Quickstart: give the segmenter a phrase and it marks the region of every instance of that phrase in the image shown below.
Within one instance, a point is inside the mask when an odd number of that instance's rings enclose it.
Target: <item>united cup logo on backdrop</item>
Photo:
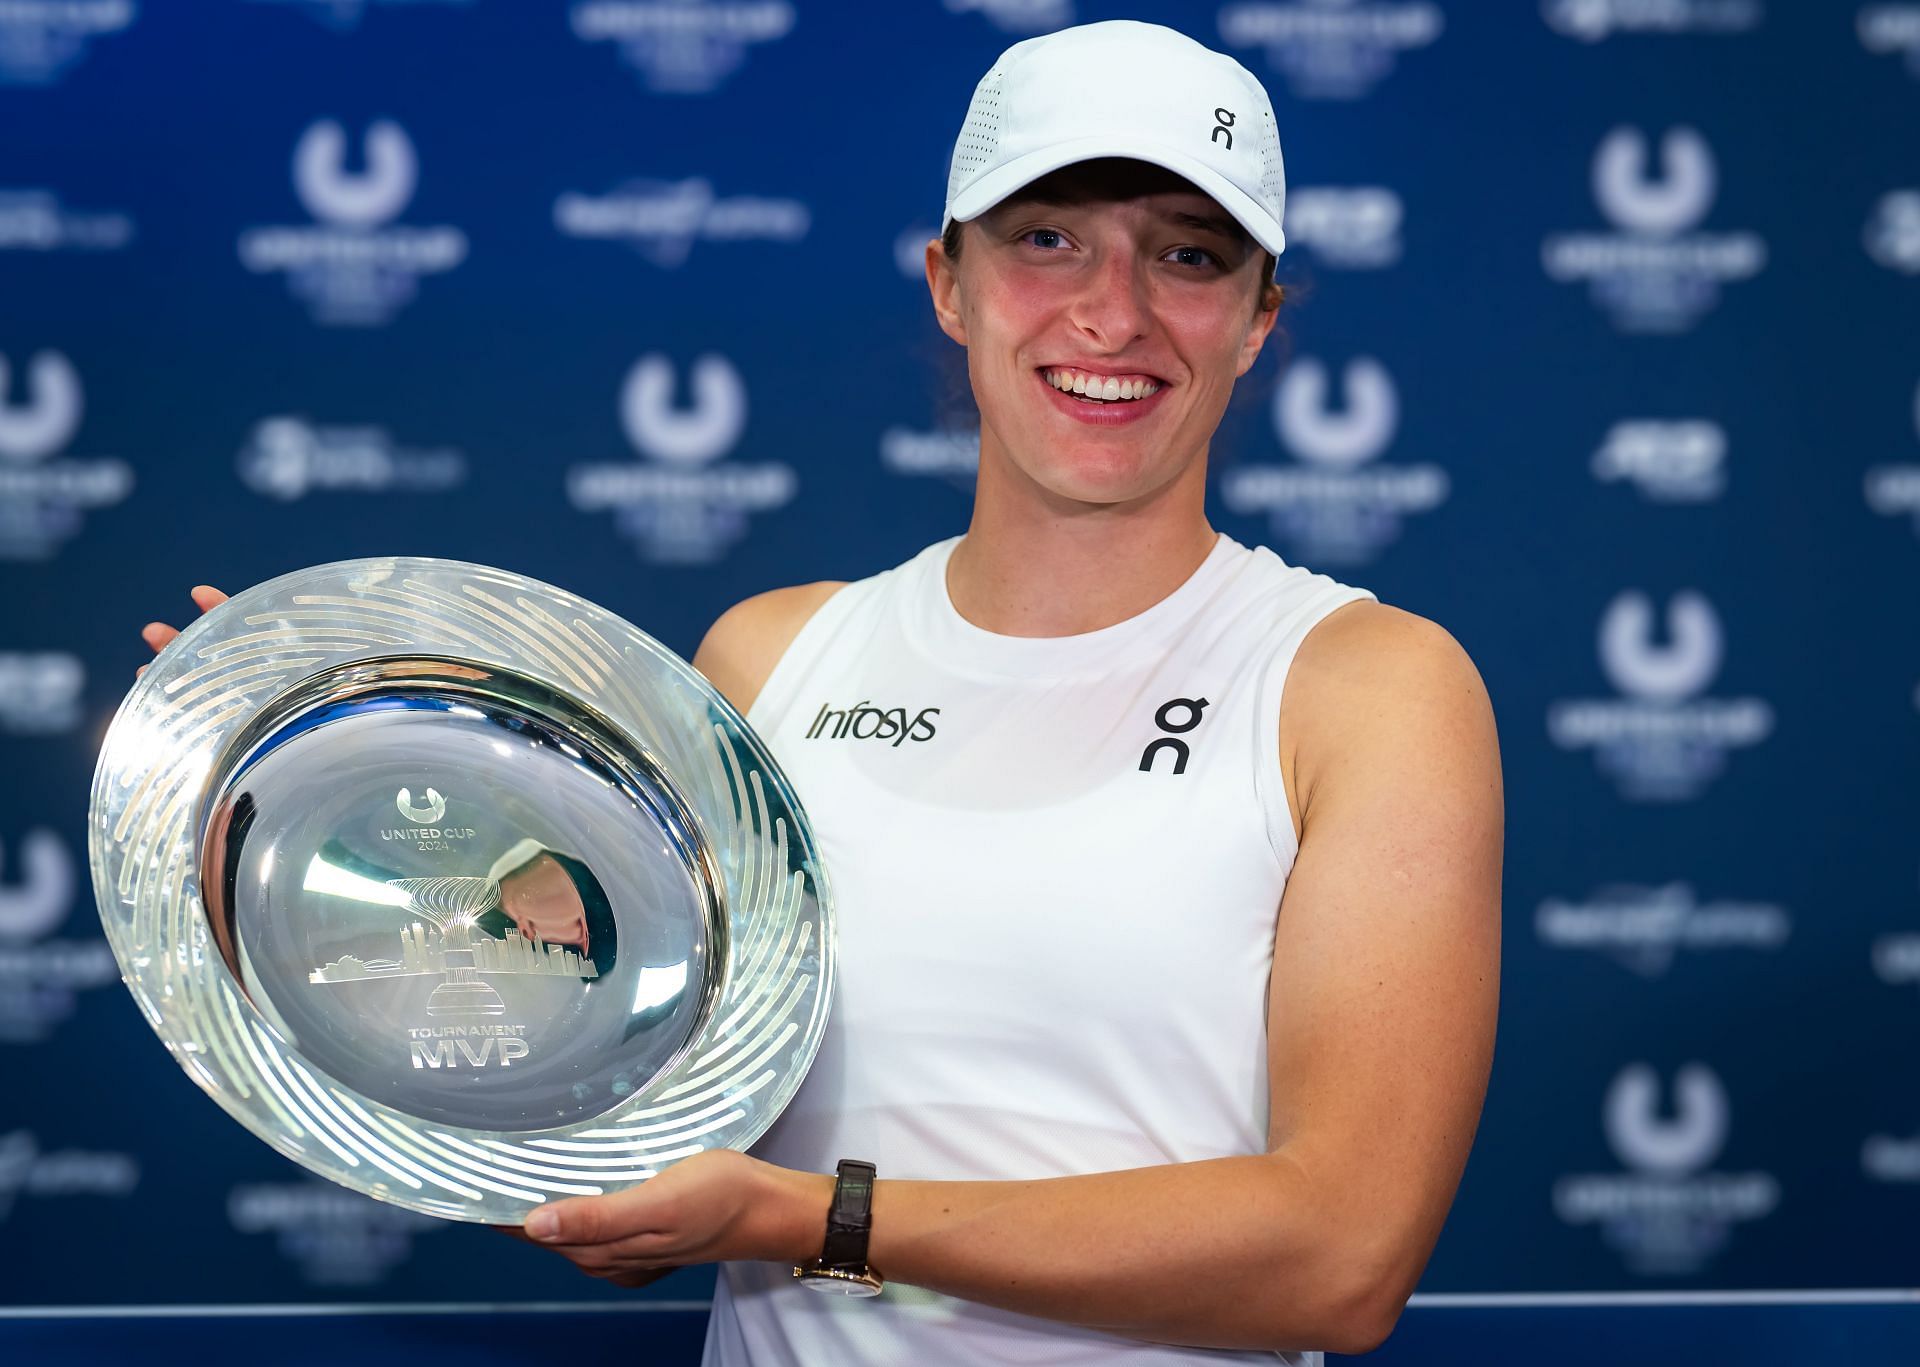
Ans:
[[[48,939],[67,920],[79,885],[73,854],[58,834],[44,828],[28,830],[19,840],[0,841],[0,1043],[29,1043],[45,1039],[59,1023],[73,1015],[79,992],[116,982],[120,975],[110,948],[103,938]]]
[[[1302,244],[1327,266],[1345,269],[1376,269],[1396,265],[1403,251],[1399,232],[1405,215],[1402,200],[1394,190],[1383,186],[1299,187],[1288,194],[1285,207],[1285,231],[1289,245]]]
[[[1756,233],[1696,231],[1716,199],[1718,173],[1712,150],[1696,129],[1672,127],[1660,138],[1658,172],[1646,137],[1635,129],[1619,127],[1602,138],[1592,162],[1591,177],[1595,201],[1616,230],[1609,233],[1578,232],[1551,235],[1543,242],[1542,259],[1548,277],[1565,283],[1586,282],[1594,304],[1611,317],[1618,331],[1634,333],[1675,333],[1687,330],[1717,304],[1722,286],[1756,276],[1766,264],[1767,246]]]
[[[1304,99],[1357,99],[1365,96],[1392,71],[1401,53],[1432,45],[1444,29],[1444,16],[1439,6],[1429,3],[1369,3],[1365,0],[1252,0],[1223,6],[1217,17],[1222,42],[1231,47],[1263,48],[1268,62],[1285,76],[1294,95]]]
[[[84,56],[93,38],[121,31],[133,23],[139,10],[133,0],[15,0],[0,4],[0,86],[48,86],[56,83]]]
[[[1590,462],[1590,472],[1599,483],[1630,482],[1648,501],[1659,503],[1700,503],[1717,499],[1726,490],[1726,434],[1719,424],[1703,419],[1624,419],[1612,425]]]
[[[1654,604],[1645,594],[1630,590],[1617,595],[1601,616],[1597,650],[1603,671],[1621,696],[1614,699],[1563,699],[1550,705],[1546,724],[1553,743],[1565,750],[1592,749],[1598,766],[1627,800],[1653,802],[1695,799],[1724,770],[1729,752],[1761,743],[1773,732],[1774,709],[1759,697],[1717,698],[1701,696],[1718,674],[1725,648],[1720,618],[1704,594],[1689,590],[1674,594],[1665,607],[1662,638],[1656,640]]]
[[[699,94],[712,92],[744,64],[751,47],[784,38],[795,25],[795,6],[787,0],[582,0],[569,10],[569,23],[576,38],[585,43],[607,42],[616,46],[623,60],[640,74],[650,90],[664,94]]]
[[[798,476],[791,467],[779,462],[735,463],[722,458],[736,446],[747,424],[747,390],[738,369],[724,356],[709,353],[696,359],[685,381],[690,400],[675,398],[683,382],[674,361],[657,353],[640,357],[629,370],[620,392],[618,409],[622,429],[642,460],[574,465],[566,473],[569,503],[581,512],[613,511],[617,528],[634,541],[644,558],[659,564],[698,564],[715,562],[747,533],[751,515],[783,508],[797,495]]]
[[[302,133],[293,152],[292,177],[297,197],[315,221],[312,225],[259,227],[242,232],[237,248],[244,268],[258,274],[286,274],[291,293],[305,304],[316,323],[337,326],[378,326],[386,323],[416,295],[420,278],[454,269],[465,259],[469,246],[463,230],[450,226],[415,227],[394,222],[412,200],[419,176],[414,144],[397,123],[381,119],[368,126],[355,154],[361,165],[351,168],[347,133],[339,122],[321,119]]]
[[[1341,376],[1344,405],[1335,408],[1327,366],[1308,357],[1291,364],[1274,395],[1272,415],[1277,436],[1300,460],[1294,465],[1247,465],[1226,470],[1220,484],[1224,503],[1236,513],[1267,513],[1274,534],[1303,562],[1330,565],[1367,563],[1399,537],[1405,517],[1434,510],[1446,501],[1451,484],[1446,471],[1431,463],[1400,465],[1378,461],[1397,434],[1400,413],[1397,389],[1383,364],[1364,356],[1347,363]]]
[[[414,1236],[448,1227],[447,1222],[381,1202],[326,1182],[248,1184],[232,1188],[227,1200],[227,1216],[232,1229],[241,1234],[272,1234],[278,1252],[298,1267],[304,1280],[315,1286],[342,1287],[376,1285],[411,1255]]]
[[[1873,512],[1886,516],[1906,516],[1911,518],[1916,535],[1920,535],[1920,459],[1911,458],[1906,461],[1879,465],[1869,468],[1864,477],[1864,492],[1867,505]],[[1916,434],[1920,436],[1920,385],[1913,395],[1912,414]]]
[[[1593,1224],[1632,1272],[1644,1275],[1685,1275],[1699,1271],[1726,1247],[1738,1224],[1764,1218],[1779,1205],[1779,1182],[1768,1172],[1723,1173],[1711,1169],[1726,1145],[1730,1129],[1730,1106],[1724,1085],[1712,1070],[1697,1062],[1679,1068],[1668,1089],[1661,1075],[1645,1063],[1625,1067],[1609,1086],[1603,1105],[1603,1125],[1608,1144],[1627,1172],[1568,1175],[1556,1182],[1551,1198],[1558,1218],[1570,1225]]]
[[[85,512],[121,503],[133,489],[134,474],[127,462],[115,458],[55,459],[80,428],[84,404],[80,375],[68,358],[57,351],[35,352],[19,377],[6,356],[0,354],[0,560],[36,561],[51,558],[65,541],[81,530]]]

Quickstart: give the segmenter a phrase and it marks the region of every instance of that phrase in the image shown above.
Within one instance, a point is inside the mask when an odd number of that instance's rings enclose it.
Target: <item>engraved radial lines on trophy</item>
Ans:
[[[344,227],[373,228],[397,218],[412,198],[417,184],[417,161],[413,146],[402,127],[385,119],[370,125],[364,140],[365,170],[355,174],[345,170],[346,136],[339,122],[323,119],[311,125],[297,142],[293,159],[293,181],[302,204],[315,219]]]
[[[1287,370],[1273,398],[1273,420],[1278,437],[1305,462],[1335,468],[1351,468],[1376,458],[1393,440],[1399,421],[1398,393],[1384,365],[1371,357],[1357,357],[1343,368],[1341,384],[1346,399],[1343,410],[1331,407],[1328,368],[1318,359],[1302,358]]]
[[[1597,204],[1613,223],[1623,230],[1655,237],[1674,237],[1691,229],[1705,217],[1716,193],[1717,175],[1712,151],[1700,133],[1689,127],[1670,128],[1661,139],[1661,157],[1665,171],[1657,178],[1649,174],[1647,139],[1637,130],[1623,126],[1609,132],[1596,150],[1592,170],[1593,190]]]
[[[26,370],[25,397],[14,394],[9,359],[0,354],[0,459],[21,462],[40,460],[64,448],[76,432],[82,416],[83,398],[79,375],[65,355],[55,351],[35,352]]]
[[[1603,616],[1599,633],[1599,654],[1602,665],[1613,687],[1623,694],[1651,700],[1678,701],[1697,695],[1712,681],[1720,668],[1724,647],[1720,621],[1710,602],[1700,592],[1682,591],[1669,600],[1666,615],[1667,645],[1653,643],[1653,607],[1646,594],[1629,591],[1616,596]]]
[[[685,407],[674,404],[676,378],[673,363],[666,357],[652,352],[636,361],[629,371],[621,391],[621,419],[628,438],[640,453],[669,464],[695,465],[708,463],[725,454],[737,443],[745,427],[747,412],[746,386],[737,368],[723,356],[708,353],[695,360],[691,376],[692,402]]]

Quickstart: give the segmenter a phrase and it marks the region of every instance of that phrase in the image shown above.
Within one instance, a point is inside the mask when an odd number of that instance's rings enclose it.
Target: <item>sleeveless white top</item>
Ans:
[[[828,1173],[843,1156],[875,1161],[880,1179],[1032,1179],[1263,1152],[1267,1136],[1266,1001],[1277,911],[1297,849],[1278,761],[1278,713],[1287,669],[1307,631],[1337,606],[1372,595],[1221,536],[1201,566],[1171,595],[1127,621],[1081,635],[1039,638],[1000,636],[968,623],[951,605],[944,574],[958,537],[933,544],[901,566],[843,587],[820,607],[778,662],[747,716],[791,779],[814,827],[838,916],[839,976],[826,1037],[800,1091],[752,1152],[781,1166]],[[705,1346],[704,1367],[804,1367],[953,1363],[1319,1365],[1320,1356],[1161,1346],[890,1283],[876,1299],[824,1295],[795,1283],[786,1264],[723,1263]]]

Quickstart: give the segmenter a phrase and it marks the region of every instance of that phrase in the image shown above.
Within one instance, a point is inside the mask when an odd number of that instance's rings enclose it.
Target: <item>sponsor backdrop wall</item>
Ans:
[[[1015,37],[1098,17],[1161,19],[1239,57],[1274,93],[1289,170],[1286,339],[1242,386],[1213,455],[1216,525],[1445,624],[1480,663],[1499,716],[1509,798],[1504,1026],[1480,1142],[1424,1291],[1913,1285],[1920,1204],[1920,787],[1920,4],[1601,0],[1506,4],[908,0],[860,7],[803,0],[201,0],[10,0],[0,8],[0,1224],[8,1303],[546,1299],[610,1294],[557,1260],[480,1229],[438,1224],[309,1180],[223,1116],[165,1055],[120,985],[90,900],[83,815],[96,746],[138,663],[142,622],[187,617],[193,582],[236,588],[317,561],[393,552],[469,558],[536,575],[603,602],[686,654],[725,605],[775,584],[869,574],[963,528],[974,456],[960,356],[931,323],[919,253],[938,221],[948,152],[974,81]],[[705,1269],[654,1290],[700,1297]]]

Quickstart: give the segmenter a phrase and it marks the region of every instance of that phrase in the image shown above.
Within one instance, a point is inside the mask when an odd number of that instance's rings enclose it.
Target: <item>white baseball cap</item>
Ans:
[[[1217,201],[1263,248],[1277,256],[1283,251],[1284,167],[1271,102],[1261,82],[1240,63],[1168,27],[1129,19],[1083,24],[1022,41],[1007,48],[977,85],[953,152],[942,232],[952,220],[970,221],[1025,185],[1061,167],[1094,158],[1123,157],[1150,162],[1180,175]]]

